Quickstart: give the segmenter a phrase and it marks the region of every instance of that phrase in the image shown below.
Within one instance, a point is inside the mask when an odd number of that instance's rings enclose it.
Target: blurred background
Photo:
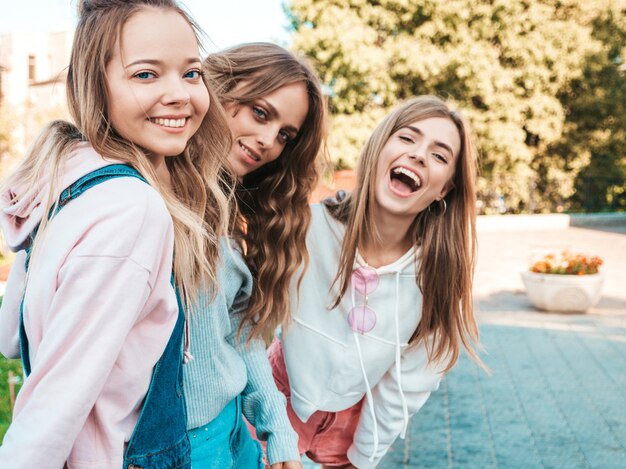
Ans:
[[[480,386],[467,386],[468,365],[461,364],[424,412],[446,411],[447,418],[434,419],[438,430],[414,428],[415,437],[394,448],[387,461],[397,457],[406,462],[411,454],[428,468],[447,460],[447,467],[626,467],[626,408],[624,404],[626,325],[625,263],[626,242],[626,0],[186,0],[182,2],[206,33],[205,53],[249,41],[272,41],[307,56],[322,79],[331,114],[329,149],[335,176],[322,181],[317,197],[354,184],[352,169],[363,145],[376,123],[399,101],[419,94],[436,94],[454,102],[471,120],[480,151],[479,210],[479,223],[480,246],[475,297],[491,356],[488,363],[496,371],[491,382],[480,375]],[[18,160],[43,124],[53,118],[65,118],[65,76],[76,19],[76,0],[0,0],[0,178]],[[601,302],[585,316],[545,316],[528,304],[519,275],[533,253],[584,248],[605,258],[606,284]],[[518,423],[524,410],[530,433],[537,432],[545,447],[518,446],[499,454],[503,443],[477,436],[490,425],[492,437],[513,431],[485,417],[481,431],[468,427],[464,437],[453,441],[450,436],[462,426],[450,416],[458,381],[458,396],[505,379],[504,362],[515,385],[503,384],[494,399],[488,392],[458,407],[461,420],[468,408],[486,410],[483,414]],[[0,359],[0,439],[10,421],[12,401],[21,381],[20,362]],[[599,392],[610,393],[612,405],[579,412],[583,386],[570,386],[570,377],[541,368],[583,347],[568,367],[575,382],[597,386],[587,392],[587,402],[594,402]],[[441,453],[433,454],[433,465],[416,442],[430,435],[441,435]],[[561,446],[577,458],[573,463],[549,462]],[[544,435],[540,422],[560,426],[553,441]],[[533,360],[527,358],[532,351],[553,343],[559,344]],[[0,285],[11,260],[0,257]],[[553,389],[554,402],[537,399],[544,389]],[[389,462],[381,467],[419,467],[411,464]],[[548,409],[538,407],[533,421],[533,402],[547,402]],[[571,411],[561,404],[563,395],[571,400]],[[579,356],[600,357],[587,365]],[[514,413],[505,406],[520,401]],[[488,464],[474,458],[487,454]],[[606,374],[589,380],[601,368]],[[588,459],[594,451],[604,459]],[[602,434],[601,444],[589,437]],[[520,344],[533,344],[527,349],[514,348]],[[492,225],[495,218],[507,224]]]
[[[323,81],[332,115],[329,151],[335,170],[351,170],[364,142],[376,122],[400,100],[416,94],[437,94],[453,101],[471,118],[478,141],[481,157],[479,210],[482,214],[626,211],[626,0],[495,0],[485,1],[463,0],[268,0],[228,2],[189,0],[183,2],[207,34],[206,48],[208,52],[246,41],[272,41],[309,56]],[[35,0],[18,2],[2,0],[0,20],[0,167],[2,171],[20,156],[44,121],[65,115],[64,79],[75,21],[76,2],[67,0]]]

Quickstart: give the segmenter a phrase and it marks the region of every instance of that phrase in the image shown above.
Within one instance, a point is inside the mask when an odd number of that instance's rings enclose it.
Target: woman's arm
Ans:
[[[247,340],[251,329],[249,325],[244,326],[240,339],[237,339],[237,332],[244,315],[252,288],[252,278],[238,252],[234,252],[235,256],[232,260],[240,274],[244,276],[242,287],[231,308],[230,315],[233,334],[227,339],[238,351],[246,365],[248,376],[248,382],[242,394],[243,402],[243,411],[246,418],[256,429],[257,437],[261,440],[267,440],[267,457],[271,465],[281,462],[300,460],[297,445],[297,435],[290,425],[286,410],[286,400],[283,394],[278,390],[274,381],[264,342],[259,339],[254,339],[249,344]]]
[[[131,359],[119,364],[120,352],[131,336],[137,344],[137,321],[159,315],[143,340],[151,342],[136,353],[126,352],[126,357],[138,357],[137,362],[162,352],[176,320],[176,309],[173,291],[165,292],[159,301],[150,296],[152,291],[169,287],[173,242],[171,219],[157,195],[145,193],[152,190],[140,180],[133,184],[138,190],[122,191],[129,184],[119,180],[105,183],[88,191],[61,211],[53,221],[41,247],[29,270],[27,297],[32,371],[18,394],[13,420],[0,449],[0,467],[63,467],[80,435],[87,447],[79,448],[81,455],[88,454],[94,464],[121,463],[122,447],[108,452],[98,444],[99,438],[87,438],[83,433],[88,418],[95,421],[130,415],[145,395],[149,379],[147,374],[144,388],[136,383],[124,396],[108,400],[106,415],[89,417],[112,373],[136,376],[140,374]],[[53,248],[66,255],[58,269],[46,263]],[[41,294],[44,289],[52,289],[51,301],[41,301]],[[155,271],[161,272],[162,285],[154,285]],[[160,305],[148,310],[145,305],[148,298]],[[146,363],[144,368],[149,373],[155,363]],[[122,400],[124,408],[114,407]],[[53,246],[53,240],[62,240]]]
[[[39,344],[31,375],[25,381],[16,401],[14,418],[0,449],[0,462],[5,461],[7,467],[63,467],[66,460],[114,365],[126,337],[133,326],[149,292],[148,273],[128,259],[94,258],[79,258],[69,262],[63,268],[57,293],[46,314],[48,318],[44,333]],[[93,285],[101,285],[96,291]]]

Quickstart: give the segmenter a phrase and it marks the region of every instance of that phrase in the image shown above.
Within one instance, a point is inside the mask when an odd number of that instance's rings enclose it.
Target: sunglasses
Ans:
[[[353,271],[351,275],[351,282],[355,291],[364,296],[364,304],[360,306],[356,306],[351,309],[348,315],[348,324],[353,331],[363,334],[372,330],[376,324],[376,314],[374,310],[368,306],[368,295],[376,289],[379,283],[379,276],[375,269],[368,266],[362,266]]]

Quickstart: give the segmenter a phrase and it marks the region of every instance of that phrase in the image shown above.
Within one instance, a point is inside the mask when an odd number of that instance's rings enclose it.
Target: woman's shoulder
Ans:
[[[324,242],[332,240],[337,241],[342,240],[345,230],[344,224],[333,215],[332,209],[329,209],[325,203],[320,203],[310,205],[312,217],[308,237],[310,242]]]
[[[244,259],[241,245],[234,239],[221,237],[220,242],[220,275],[223,281],[229,281],[229,279],[238,283],[252,283],[252,274]]]
[[[135,177],[128,176],[110,179],[92,187],[68,204],[68,209],[72,204],[84,206],[97,216],[98,212],[110,215],[129,216],[139,216],[137,222],[148,217],[166,222],[171,221],[165,202],[158,191],[142,180]]]
[[[173,240],[173,223],[164,201],[157,191],[141,180],[133,177],[123,177],[109,180],[92,187],[70,202],[59,212],[50,228],[56,235],[72,244],[75,255],[126,257],[149,260],[164,249],[171,249]]]
[[[89,205],[91,211],[97,212],[101,210],[108,211],[114,210],[120,213],[133,212],[147,212],[154,215],[167,213],[165,203],[158,191],[141,179],[135,177],[135,173],[122,175],[118,174],[93,185],[78,197],[74,198],[69,205]],[[61,188],[67,188],[97,172],[108,169],[112,165],[124,164],[123,162],[101,155],[87,142],[79,142],[71,153],[65,165]]]

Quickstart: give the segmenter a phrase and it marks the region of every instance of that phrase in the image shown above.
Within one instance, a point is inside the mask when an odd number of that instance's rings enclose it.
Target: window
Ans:
[[[36,78],[36,59],[35,55],[29,55],[28,58],[28,76],[29,80],[34,81]]]

